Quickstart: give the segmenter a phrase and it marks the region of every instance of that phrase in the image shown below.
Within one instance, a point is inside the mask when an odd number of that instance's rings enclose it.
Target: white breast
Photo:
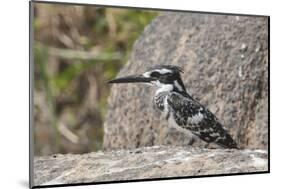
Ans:
[[[163,111],[165,118],[167,116],[169,111],[168,103],[167,99],[168,101],[168,96],[166,96],[164,100],[164,113]]]
[[[154,81],[153,84],[155,84],[158,88],[157,92],[156,90],[156,95],[157,95],[162,92],[168,92],[172,91],[174,87],[173,86],[172,84],[164,84],[160,83],[157,79],[157,81]]]

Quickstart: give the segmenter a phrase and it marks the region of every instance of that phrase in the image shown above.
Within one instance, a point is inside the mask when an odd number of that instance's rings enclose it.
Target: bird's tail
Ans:
[[[227,132],[225,136],[225,137],[219,139],[215,142],[220,146],[221,146],[225,148],[234,149],[240,149],[237,144]]]

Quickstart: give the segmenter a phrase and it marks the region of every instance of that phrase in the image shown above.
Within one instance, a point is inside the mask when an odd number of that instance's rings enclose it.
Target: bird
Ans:
[[[239,149],[237,144],[231,136],[226,128],[222,125],[217,117],[209,110],[198,101],[193,98],[187,91],[181,77],[183,70],[181,67],[172,65],[156,65],[149,68],[143,73],[121,77],[108,81],[109,84],[132,83],[144,83],[156,87],[156,91],[153,100],[154,106],[163,114],[169,125],[179,130],[188,131],[207,143],[206,148],[211,144],[215,144],[219,147],[227,149]]]

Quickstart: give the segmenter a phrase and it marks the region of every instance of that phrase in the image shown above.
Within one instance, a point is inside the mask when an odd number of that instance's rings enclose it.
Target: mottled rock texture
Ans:
[[[147,179],[169,177],[189,176],[208,175],[232,173],[240,173],[268,171],[268,167],[267,152],[260,150],[235,150],[205,149],[181,147],[147,147],[131,150],[122,150],[102,152],[97,152],[80,155],[57,155],[42,157],[36,157],[34,163],[34,168],[35,172],[34,179],[34,185],[41,185],[66,184],[73,183],[87,183],[92,182],[128,180],[141,179]]]
[[[134,46],[130,60],[118,75],[123,76],[143,72],[149,67],[156,64],[168,64],[181,66],[184,70],[183,80],[189,93],[212,111],[228,129],[241,148],[256,149],[254,148],[267,149],[268,139],[268,17],[229,16],[210,14],[178,13],[165,13],[154,20],[145,30]],[[108,101],[109,107],[104,126],[104,149],[132,148],[157,145],[184,145],[203,146],[204,144],[195,137],[191,140],[192,136],[181,133],[172,128],[168,128],[168,124],[152,106],[152,97],[155,91],[148,86],[133,84],[112,85],[111,94]]]

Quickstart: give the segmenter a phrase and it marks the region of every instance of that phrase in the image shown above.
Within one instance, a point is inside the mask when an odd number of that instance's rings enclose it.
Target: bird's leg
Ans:
[[[204,146],[204,148],[209,148],[210,144],[211,143],[206,143]]]
[[[189,141],[188,140],[188,145],[194,145],[192,144],[196,141],[195,140],[193,136],[192,135]]]
[[[211,142],[212,143],[206,143],[204,147],[210,149],[222,149],[224,148],[216,144]]]

